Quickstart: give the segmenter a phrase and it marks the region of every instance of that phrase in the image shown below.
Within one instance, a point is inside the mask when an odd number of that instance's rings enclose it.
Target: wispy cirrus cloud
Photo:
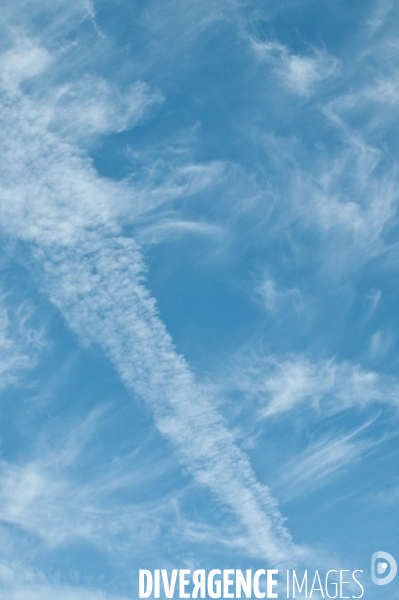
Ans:
[[[47,345],[43,327],[33,325],[32,319],[33,311],[29,305],[23,303],[16,307],[10,308],[6,300],[6,296],[0,299],[0,387],[3,388],[20,380],[26,370],[32,368],[37,362],[40,351]]]
[[[296,310],[300,310],[302,303],[300,290],[296,289],[279,289],[274,280],[268,278],[255,287],[255,291],[263,300],[267,310],[272,313],[276,313],[281,310],[285,310],[287,306],[292,307]]]
[[[385,440],[381,439],[366,438],[362,435],[371,423],[369,422],[347,434],[336,433],[322,437],[311,444],[296,457],[284,465],[274,484],[281,498],[286,502],[311,494],[315,491],[332,482],[344,472],[362,460]]]
[[[156,314],[154,302],[140,281],[141,271],[141,258],[133,241],[122,237],[110,237],[105,244],[104,239],[96,235],[77,248],[63,248],[52,246],[40,249],[37,255],[46,265],[46,281],[50,296],[76,332],[100,344],[117,368],[126,385],[147,401],[152,408],[158,428],[176,447],[183,463],[198,483],[210,489],[216,497],[230,508],[247,530],[250,537],[251,552],[284,561],[297,552],[282,522],[277,506],[268,489],[257,482],[247,457],[239,449],[223,418],[216,411],[211,398],[195,381],[183,358],[176,353],[170,337]],[[65,272],[60,280],[58,275],[61,268]],[[84,289],[84,299],[79,300]]]
[[[146,264],[140,242],[155,242],[190,233],[230,242],[223,247],[228,260],[240,262],[232,285],[240,288],[247,264],[256,265],[252,271],[285,275],[264,277],[255,291],[268,311],[268,323],[280,312],[291,314],[306,305],[318,300],[311,285],[302,287],[304,266],[312,252],[312,281],[323,286],[333,272],[338,285],[352,268],[384,253],[389,245],[385,230],[395,219],[397,170],[391,169],[387,152],[367,136],[369,131],[350,120],[342,79],[332,91],[327,80],[345,71],[333,54],[311,46],[301,54],[288,43],[251,41],[252,55],[272,66],[272,89],[291,106],[280,120],[268,109],[237,34],[236,7],[250,8],[246,2],[178,2],[165,6],[158,2],[147,3],[139,18],[144,43],[122,78],[114,77],[109,67],[97,69],[97,51],[103,57],[112,44],[99,28],[92,3],[23,2],[18,35],[3,55],[0,149],[2,156],[0,211],[3,230],[31,252],[26,262],[79,341],[100,347],[133,397],[143,399],[157,427],[176,452],[185,474],[210,494],[235,523],[226,537],[224,525],[213,529],[183,518],[180,532],[193,540],[206,540],[276,564],[302,558],[306,551],[294,543],[270,489],[256,478],[255,471],[220,409],[221,398],[201,382],[175,347],[146,284]],[[163,522],[157,505],[149,513],[133,500],[117,503],[114,498],[134,486],[130,471],[142,485],[145,478],[135,462],[121,459],[121,469],[104,463],[101,476],[93,472],[83,481],[74,476],[86,453],[87,442],[72,434],[69,441],[52,447],[52,456],[39,446],[28,459],[4,459],[0,465],[0,517],[13,531],[17,529],[47,547],[58,548],[78,538],[113,555],[120,532],[124,531],[127,553],[139,522],[151,538],[154,523]],[[258,334],[271,349],[271,356],[253,357],[236,369],[231,386],[254,405],[257,419],[266,425],[308,411],[321,418],[344,410],[373,405],[398,407],[397,379],[368,370],[353,359],[308,359],[309,337],[300,339],[298,354],[272,353],[277,336],[272,326]],[[325,431],[297,460],[286,463],[297,496],[307,483],[299,471],[308,470],[315,482],[331,481],[352,461],[365,457],[373,446],[356,434],[339,434],[334,441]],[[98,175],[85,147],[110,134],[129,146],[130,170],[119,183]],[[214,118],[195,152],[172,144],[164,130],[179,129],[182,121],[197,122],[200,109]],[[156,108],[168,116],[150,132],[151,150],[135,149],[129,130]],[[67,596],[72,590],[44,581],[11,593]],[[382,354],[389,327],[373,329],[370,355]],[[183,203],[201,205],[211,189],[214,193],[207,214],[183,212]],[[24,24],[38,14],[43,23],[40,37]],[[176,90],[175,115],[160,82]],[[298,105],[318,115],[314,122],[303,124]],[[382,292],[371,297],[368,321],[374,317]],[[125,57],[135,44],[128,37],[120,42]],[[87,440],[96,418],[81,421]],[[197,89],[191,92],[188,74],[194,64]],[[14,25],[19,17],[6,5],[3,14]],[[100,592],[78,588],[74,592],[90,599]],[[236,186],[236,173],[246,174],[247,188]],[[204,61],[200,51],[210,44],[212,59]],[[275,269],[263,268],[262,261],[275,259]],[[221,184],[237,193],[218,194]],[[375,281],[367,283],[368,290],[381,289]],[[326,143],[315,134],[328,131]],[[230,310],[229,300],[223,301],[223,312]],[[78,27],[86,32],[76,42]],[[245,316],[242,301],[237,319]],[[239,46],[240,56],[228,61]],[[171,465],[162,463],[166,475]],[[111,151],[105,160],[116,160]]]
[[[50,108],[47,101],[45,109],[52,112],[52,126],[68,136],[88,138],[93,135],[102,135],[112,133],[119,133],[127,129],[133,128],[140,120],[146,114],[155,106],[160,104],[163,100],[162,94],[157,90],[150,90],[148,85],[140,81],[130,85],[126,91],[122,92],[116,84],[111,84],[102,78],[86,75],[80,80],[72,84],[66,84],[55,90],[54,99],[54,106]]]
[[[47,68],[51,61],[51,57],[48,51],[35,43],[27,37],[23,37],[15,41],[12,48],[1,55],[0,69],[2,84],[10,92],[17,89],[21,82],[37,75]]]
[[[254,356],[240,364],[239,374],[232,378],[233,386],[240,390],[249,398],[256,398],[259,414],[264,419],[303,407],[318,410],[322,410],[324,414],[331,414],[352,407],[364,407],[370,403],[390,405],[397,409],[399,402],[399,384],[394,377],[384,376],[372,371],[367,371],[360,366],[345,362],[339,363],[335,359],[313,362],[304,356],[292,355],[281,359],[273,356],[258,357]]]
[[[133,239],[125,237],[114,216],[113,201],[127,189],[100,178],[82,151],[50,131],[27,96],[19,91],[11,106],[4,105],[0,115],[4,124],[1,144],[9,170],[3,182],[1,207],[4,227],[8,233],[31,244],[34,258],[43,270],[43,287],[73,330],[84,339],[99,344],[115,366],[126,386],[144,399],[152,410],[158,427],[162,434],[174,444],[185,467],[198,483],[209,489],[217,499],[229,508],[248,533],[248,553],[275,561],[286,561],[301,555],[301,549],[295,546],[269,489],[257,482],[248,458],[239,448],[225,421],[216,410],[213,398],[197,383],[184,358],[177,353],[171,339],[158,315],[155,302],[144,285],[144,265],[140,249]],[[49,488],[45,473],[28,464],[23,470],[5,469],[6,490],[18,489],[19,481],[28,482],[33,497],[47,498],[46,505],[53,506],[60,491],[56,484],[55,496],[47,497]]]
[[[102,436],[110,407],[99,406],[83,417],[59,425],[49,432],[45,427],[31,449],[28,457],[0,461],[0,522],[17,528],[51,549],[64,547],[69,543],[86,542],[104,553],[112,552],[120,554],[128,550],[133,555],[138,539],[143,549],[148,541],[156,537],[165,514],[171,512],[167,501],[154,498],[144,503],[134,492],[165,476],[176,468],[176,462],[166,456],[153,465],[150,473],[146,464],[149,459],[141,456],[140,450],[111,457],[107,461],[101,460],[101,471],[91,461],[91,469],[87,467],[87,447]],[[112,500],[118,492],[121,496],[119,501]]]
[[[380,29],[386,22],[387,18],[390,14],[394,6],[393,0],[380,0],[375,3],[375,5],[369,18],[367,23],[370,29],[373,34],[377,33]]]
[[[308,55],[301,55],[290,52],[288,48],[279,42],[275,42],[269,41],[265,42],[250,38],[251,45],[258,59],[267,61],[273,66],[276,73],[285,85],[294,92],[302,96],[308,96],[313,92],[316,85],[325,79],[337,72],[339,62],[324,51],[316,50]]]

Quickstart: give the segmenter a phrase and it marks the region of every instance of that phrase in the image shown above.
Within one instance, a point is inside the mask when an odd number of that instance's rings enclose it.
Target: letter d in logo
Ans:
[[[374,584],[379,585],[385,585],[391,582],[395,577],[397,573],[397,565],[396,561],[393,556],[386,552],[378,551],[373,554],[371,561],[371,577]],[[385,577],[379,577],[377,576],[385,573],[388,567],[389,563],[390,569],[388,573]],[[385,562],[380,562],[381,558]]]

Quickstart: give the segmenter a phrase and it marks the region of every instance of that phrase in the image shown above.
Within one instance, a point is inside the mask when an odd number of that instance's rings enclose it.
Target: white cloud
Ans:
[[[38,34],[37,21],[37,17],[41,18],[40,37],[44,37],[49,40],[55,39],[61,32],[61,36],[69,29],[75,27],[87,19],[92,20],[96,17],[93,2],[90,0],[70,0],[68,3],[63,0],[43,0],[39,3],[35,0],[20,0],[17,5],[14,3],[2,3],[0,10],[3,25],[13,37],[18,37],[18,32],[23,31],[28,37],[34,37]]]
[[[151,91],[145,83],[139,81],[133,84],[123,93],[115,84],[113,85],[101,78],[86,75],[76,83],[64,85],[55,91],[54,98],[54,106],[51,111],[53,125],[67,134],[79,138],[83,138],[95,134],[118,133],[135,126],[149,109],[163,101],[163,95],[158,91]]]
[[[154,224],[146,226],[138,233],[138,240],[142,242],[155,244],[177,238],[184,235],[197,236],[213,239],[219,243],[224,236],[224,231],[222,227],[206,223],[194,221],[181,220],[177,218],[161,218]]]
[[[118,369],[126,385],[146,400],[153,410],[158,428],[177,447],[181,460],[199,483],[211,489],[214,494],[235,513],[248,532],[252,553],[276,560],[285,560],[297,553],[282,522],[277,506],[268,489],[256,481],[247,457],[238,448],[224,421],[217,413],[211,398],[196,383],[183,358],[175,352],[171,339],[157,315],[154,301],[140,282],[141,259],[134,241],[120,237],[109,237],[106,242],[102,236],[91,234],[76,248],[51,247],[49,255],[44,249],[41,253],[46,266],[47,285],[53,302],[59,307],[74,330],[83,336],[98,342]]]
[[[294,222],[299,218],[308,225],[312,233],[318,232],[322,238],[326,260],[324,266],[335,266],[337,271],[385,252],[390,247],[384,238],[387,231],[396,224],[398,200],[397,186],[398,168],[390,144],[380,143],[396,127],[398,76],[395,61],[398,52],[394,36],[387,35],[380,39],[367,42],[367,54],[364,46],[354,54],[353,60],[340,68],[340,82],[344,84],[329,94],[329,99],[323,94],[317,94],[315,109],[327,119],[325,132],[318,137],[318,142],[309,153],[299,137],[293,145],[289,139],[279,140],[270,134],[265,145],[273,164],[280,160],[280,171],[284,173],[283,187],[289,198],[286,208],[285,223],[288,215]],[[318,90],[317,84],[326,76],[336,74],[339,63],[322,51],[309,52],[306,56],[294,54],[280,42],[263,42],[249,37],[253,49],[259,59],[267,61],[278,74],[287,87],[306,97]],[[390,3],[380,3],[379,8],[390,8]],[[334,137],[329,136],[332,127]],[[384,110],[377,110],[379,104]],[[337,133],[341,144],[337,143]]]
[[[309,445],[306,449],[293,459],[285,464],[280,470],[280,474],[275,483],[275,487],[284,501],[289,501],[295,498],[308,495],[325,485],[344,472],[345,468],[352,467],[382,441],[366,439],[359,437],[370,424],[369,422],[348,434],[344,435],[335,433],[324,437]]]
[[[115,83],[107,81],[103,78],[86,73],[78,79],[57,86],[46,83],[36,88],[36,111],[40,120],[63,134],[83,140],[93,135],[119,133],[134,126],[155,106],[159,105],[164,99],[159,90],[150,90],[148,85],[140,81],[131,84],[125,90],[121,90]],[[19,98],[18,89],[23,81],[41,74],[60,58],[62,53],[52,55],[42,46],[26,37],[15,37],[12,48],[0,56],[0,80],[2,89],[10,96]]]
[[[362,407],[373,402],[391,405],[397,408],[399,404],[399,384],[394,378],[380,375],[374,372],[364,370],[360,365],[353,365],[348,362],[339,363],[334,360],[322,360],[315,363],[302,356],[293,355],[281,360],[274,357],[253,357],[240,365],[239,373],[233,380],[233,384],[247,396],[257,399],[259,414],[263,419],[295,409],[300,405],[306,404],[309,408],[322,409],[326,415],[354,406]]]
[[[4,296],[0,301],[0,388],[3,388],[10,384],[15,383],[25,370],[33,367],[36,363],[40,349],[46,344],[43,330],[38,327],[33,327],[31,323],[32,319],[32,312],[27,304],[22,304],[15,310],[8,309]]]
[[[274,66],[276,72],[280,77],[286,86],[299,95],[306,96],[312,93],[316,84],[331,76],[337,71],[338,65],[338,61],[327,55],[327,53],[320,51],[314,51],[312,56],[304,56],[291,53],[287,47],[277,42],[260,42],[250,37],[251,44],[256,54],[260,60],[266,60]]]
[[[136,193],[145,196],[149,206],[154,206],[179,197],[184,197],[194,195],[219,182],[225,174],[229,165],[221,161],[213,161],[201,164],[190,163],[186,164],[175,164],[159,159],[154,162],[149,159],[149,165],[145,167],[142,182],[135,187]]]
[[[247,532],[248,552],[276,563],[294,558],[302,552],[294,544],[269,489],[257,482],[248,458],[238,447],[224,420],[217,412],[214,400],[196,381],[183,357],[178,355],[171,339],[158,315],[155,302],[143,284],[144,265],[140,251],[134,240],[124,237],[115,219],[115,198],[131,193],[126,184],[122,186],[101,179],[81,150],[47,130],[47,123],[28,98],[19,93],[12,106],[3,105],[0,112],[1,126],[0,148],[3,158],[3,175],[0,206],[3,226],[10,235],[31,242],[34,256],[44,269],[43,286],[75,332],[85,339],[98,343],[115,366],[127,387],[144,399],[153,411],[158,428],[175,446],[182,462],[198,483],[208,488],[235,516]],[[16,519],[30,516],[29,506],[38,504],[39,498],[51,515],[59,497],[66,489],[63,479],[51,488],[45,470],[35,464],[17,468],[4,468],[5,488],[13,498],[21,485],[27,486],[26,505],[6,503],[5,516]],[[191,192],[204,185],[203,167],[188,167],[182,176],[192,182]]]
[[[314,84],[324,79],[330,75],[332,71],[330,64],[326,69],[326,61],[322,60],[317,60],[313,58],[294,55],[291,55],[286,59],[284,68],[282,69],[281,74],[285,79],[288,86],[301,95],[309,94]]]
[[[387,251],[390,245],[385,239],[387,230],[396,222],[398,202],[397,181],[398,167],[381,149],[366,141],[362,134],[353,129],[328,107],[322,111],[342,139],[342,146],[332,154],[314,156],[310,169],[301,165],[301,148],[272,137],[268,141],[268,150],[285,175],[283,185],[284,193],[288,200],[284,205],[285,211],[280,222],[285,226],[300,221],[312,236],[316,235],[323,249],[323,269],[333,269],[337,274],[343,269],[351,268]],[[292,167],[292,157],[297,157]]]
[[[301,295],[299,289],[278,289],[274,280],[272,279],[266,279],[255,288],[255,290],[259,296],[263,299],[266,309],[272,313],[275,313],[288,308],[286,307],[292,307],[296,310],[300,310],[301,306]]]
[[[373,333],[370,340],[369,355],[372,359],[377,360],[375,359],[381,360],[387,353],[392,347],[396,339],[390,330],[383,330],[379,329]]]
[[[394,0],[377,0],[373,10],[368,21],[368,25],[373,35],[386,23],[387,18],[391,12],[394,6]]]
[[[383,229],[396,212],[398,196],[395,183],[396,177],[396,167],[376,177],[373,173],[379,163],[379,152],[372,148],[355,140],[350,140],[351,148],[338,159],[332,169],[327,171],[319,178],[315,178],[323,191],[314,191],[313,197],[314,201],[315,215],[323,229],[327,231],[338,228],[345,232],[353,235],[352,244],[355,251],[361,249],[364,253],[364,258],[381,253],[384,249]],[[353,193],[343,192],[339,185],[342,181],[342,186],[346,184]],[[353,173],[348,175],[351,168]]]
[[[237,17],[237,11],[243,4],[243,0],[218,0],[214,1],[204,0],[192,0],[189,4],[183,0],[171,0],[167,6],[162,1],[158,0],[149,4],[145,13],[145,24],[150,29],[152,36],[158,41],[153,46],[149,60],[154,61],[170,62],[178,60],[180,67],[184,69],[188,63],[187,59],[191,56],[197,42],[204,33],[218,21],[234,21]],[[158,51],[162,46],[162,52]]]
[[[367,312],[367,314],[366,318],[368,319],[372,317],[377,309],[381,302],[382,294],[381,290],[376,289],[372,289],[367,297],[370,301],[370,306]]]
[[[22,81],[35,76],[44,71],[51,62],[51,58],[47,50],[27,38],[23,38],[15,41],[13,48],[3,54],[0,59],[0,76],[2,85],[5,89],[12,90],[16,89]]]
[[[27,240],[42,239],[45,243],[55,241],[70,243],[79,237],[88,222],[100,227],[107,223],[107,227],[119,231],[115,218],[131,219],[157,205],[181,196],[188,196],[198,193],[222,178],[227,166],[219,161],[202,164],[178,164],[172,169],[156,164],[149,165],[147,172],[139,183],[129,180],[117,183],[98,176],[90,161],[75,144],[63,141],[64,137],[53,131],[52,115],[56,114],[59,128],[66,134],[76,133],[78,138],[85,139],[96,131],[127,126],[125,109],[114,102],[111,116],[104,110],[102,126],[95,116],[93,124],[89,118],[87,128],[77,126],[81,121],[72,118],[70,105],[54,104],[54,91],[50,89],[47,107],[43,98],[35,106],[20,91],[13,95],[13,102],[0,108],[0,116],[3,126],[0,136],[3,152],[0,187],[3,200],[0,206],[0,212],[10,231],[14,231],[17,237]],[[138,113],[145,109],[147,100],[150,105],[154,99],[145,86],[138,84],[139,95],[144,94],[143,104],[138,100]],[[74,98],[74,111],[79,114],[81,100],[83,115],[90,111],[86,105],[89,94]],[[93,95],[92,101],[97,106],[101,106],[102,101]],[[65,126],[72,120],[73,126]]]
[[[27,456],[8,461],[3,458],[0,462],[0,522],[4,525],[17,527],[32,539],[38,540],[46,548],[58,548],[77,541],[84,541],[114,556],[126,552],[133,556],[140,542],[141,551],[158,536],[160,524],[167,515],[169,522],[171,509],[167,495],[160,493],[157,498],[148,498],[145,502],[136,499],[134,492],[156,484],[159,478],[166,478],[176,467],[176,461],[169,456],[158,458],[156,465],[139,451],[100,459],[100,466],[89,463],[86,454],[88,445],[102,435],[109,417],[105,408],[100,406],[84,417],[72,422],[52,423],[51,432],[44,427]]]
[[[397,72],[390,76],[383,78],[379,77],[373,86],[368,86],[363,91],[363,101],[371,100],[378,103],[388,105],[397,105],[399,101],[398,95],[399,93],[399,75]]]

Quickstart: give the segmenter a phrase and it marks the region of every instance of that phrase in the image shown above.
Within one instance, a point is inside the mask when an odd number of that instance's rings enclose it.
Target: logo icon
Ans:
[[[373,554],[371,561],[371,577],[374,584],[379,585],[385,585],[391,582],[395,577],[397,573],[397,565],[396,561],[393,556],[386,552],[378,551]],[[380,577],[386,573],[387,573],[384,577]]]

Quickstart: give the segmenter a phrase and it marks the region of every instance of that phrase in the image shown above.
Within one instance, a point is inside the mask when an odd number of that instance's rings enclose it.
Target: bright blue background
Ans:
[[[399,598],[398,582],[374,590],[368,570],[372,553],[382,549],[398,557],[398,285],[398,7],[392,2],[219,0],[75,1],[1,3],[1,212],[2,234],[0,330],[1,415],[0,434],[0,585],[6,598],[117,599],[138,597],[138,568],[253,568],[364,569],[365,598]],[[200,475],[190,454],[200,430],[193,428],[192,439],[182,442],[176,433],[165,434],[156,406],[165,391],[160,383],[149,388],[138,359],[132,357],[132,378],[123,371],[125,348],[136,347],[139,357],[155,350],[148,377],[153,382],[161,368],[156,350],[169,337],[151,324],[141,340],[129,337],[129,323],[149,323],[112,292],[114,279],[102,275],[90,290],[77,277],[74,291],[64,282],[92,261],[92,231],[110,256],[109,238],[135,240],[145,268],[145,287],[157,305],[158,318],[174,341],[169,378],[178,381],[178,354],[198,387],[186,387],[186,402],[212,408],[235,439],[227,453],[238,447],[249,459],[252,471],[226,473],[229,484],[250,473],[269,488],[297,548],[307,548],[302,560],[278,532],[274,541],[289,561],[272,561],[273,551],[260,552],[234,504],[201,478],[214,475],[212,460],[204,461]],[[97,302],[96,288],[106,289],[112,310]],[[109,341],[104,323],[119,324],[122,332]],[[201,423],[204,439],[214,435],[205,418]],[[262,507],[259,518],[274,519],[272,509]],[[133,291],[132,274],[119,281]],[[190,396],[199,388],[206,402]],[[67,239],[62,232],[69,225],[74,233]]]

